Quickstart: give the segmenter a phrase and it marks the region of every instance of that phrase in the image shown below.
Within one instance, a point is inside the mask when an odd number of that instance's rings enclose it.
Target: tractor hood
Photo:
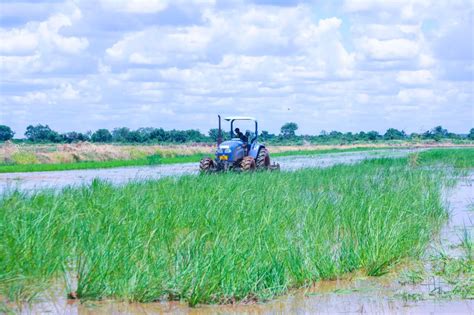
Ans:
[[[243,142],[239,139],[234,139],[226,141],[225,141],[220,144],[218,148],[220,152],[221,151],[225,151],[224,150],[228,152],[230,151],[234,151],[234,149],[238,147],[243,145]]]

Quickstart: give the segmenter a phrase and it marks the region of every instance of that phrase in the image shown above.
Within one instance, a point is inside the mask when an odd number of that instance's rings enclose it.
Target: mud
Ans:
[[[434,301],[404,302],[387,298],[383,292],[349,293],[350,294],[338,293],[337,289],[342,290],[345,284],[328,284],[331,291],[336,290],[336,293],[300,293],[286,296],[277,300],[263,304],[219,306],[206,306],[191,308],[184,303],[177,302],[141,304],[135,303],[117,303],[111,302],[89,303],[81,303],[77,301],[63,301],[54,304],[50,302],[34,308],[24,308],[20,313],[29,314],[49,313],[54,314],[473,314],[474,307],[471,301]]]
[[[21,173],[6,173],[0,174],[0,194],[9,191],[17,189],[24,191],[49,188],[56,189],[60,189],[69,186],[88,184],[97,178],[103,180],[119,185],[132,181],[151,179],[157,179],[169,176],[178,176],[198,173],[198,163],[184,163],[180,164],[175,164],[154,166],[125,167],[106,169],[75,170],[67,171],[56,171]],[[292,156],[275,158],[274,161],[281,164],[281,171],[290,171],[303,168],[316,167],[329,167],[336,164],[352,164],[367,159],[371,159],[383,157],[402,157],[406,156],[410,153],[421,149],[388,149],[386,150],[376,150],[361,152],[351,152],[302,156]]]

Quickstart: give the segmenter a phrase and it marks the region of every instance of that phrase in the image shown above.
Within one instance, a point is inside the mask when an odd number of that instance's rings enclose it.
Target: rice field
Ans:
[[[8,141],[0,145],[0,173],[50,171],[107,168],[167,164],[193,162],[198,162],[203,156],[212,156],[215,151],[215,144],[162,145],[128,145],[96,144],[85,142],[70,144],[15,144]],[[346,152],[396,148],[439,147],[446,147],[453,146],[453,143],[407,142],[382,142],[378,143],[361,143],[349,145],[318,145],[268,146],[272,157],[299,155],[312,155],[339,152]]]
[[[402,262],[418,258],[446,220],[447,214],[442,202],[441,191],[448,178],[444,169],[420,167],[419,160],[425,165],[442,162],[455,165],[461,159],[464,167],[473,167],[472,149],[462,149],[442,154],[420,153],[415,164],[410,159],[377,159],[354,165],[339,165],[326,169],[308,169],[292,172],[187,176],[116,186],[96,180],[91,186],[64,189],[60,192],[43,191],[28,195],[16,191],[3,196],[0,201],[0,228],[2,240],[0,256],[0,296],[9,301],[31,300],[49,288],[59,286],[61,294],[84,300],[109,299],[144,302],[168,300],[181,300],[193,305],[205,303],[231,303],[239,301],[263,301],[297,288],[308,286],[321,280],[332,279],[354,272],[378,277]]]

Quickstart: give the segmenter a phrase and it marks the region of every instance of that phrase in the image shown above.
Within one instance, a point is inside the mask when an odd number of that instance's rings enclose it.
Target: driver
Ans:
[[[237,137],[244,142],[245,145],[248,141],[248,137],[244,134],[241,132],[239,128],[235,128],[235,132]]]

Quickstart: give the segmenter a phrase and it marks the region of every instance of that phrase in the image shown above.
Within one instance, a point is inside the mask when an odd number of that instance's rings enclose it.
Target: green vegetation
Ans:
[[[443,295],[449,297],[454,296],[458,296],[465,299],[474,299],[474,244],[473,237],[471,234],[471,230],[465,227],[462,234],[460,247],[463,254],[456,257],[452,257],[440,251],[437,255],[431,258],[432,269],[435,275],[442,278],[447,284],[451,286],[451,290],[442,290],[442,288],[437,290],[439,295]]]
[[[272,157],[297,156],[311,156],[316,155],[336,153],[354,152],[367,151],[378,150],[391,149],[389,148],[367,147],[352,147],[354,148],[336,149],[337,148],[331,149],[308,150],[303,150],[289,151],[274,153],[271,154]]]
[[[430,288],[429,292],[420,293],[416,293],[405,291],[401,291],[397,296],[405,300],[424,300],[436,298],[451,299],[455,297],[465,299],[474,299],[474,254],[473,239],[471,233],[472,227],[465,227],[461,237],[460,252],[454,256],[448,254],[442,249],[437,250],[435,254],[431,255],[427,261],[420,261],[415,268],[407,268],[400,273],[399,282],[403,285],[411,284],[410,285],[422,283]]]
[[[459,149],[453,148],[455,149],[433,149],[412,154],[410,157],[410,162],[414,165],[425,165],[438,164],[451,165],[457,168],[474,168],[474,148],[467,148]]]
[[[34,153],[28,152],[17,152],[12,154],[11,158],[14,164],[21,165],[25,165],[38,163],[38,161]]]
[[[426,276],[423,264],[419,264],[412,268],[407,268],[401,271],[399,277],[398,282],[402,285],[412,284],[411,285],[422,283],[425,279]]]
[[[214,127],[204,134],[197,130],[166,130],[162,128],[148,127],[132,130],[126,127],[115,128],[111,131],[103,128],[99,129],[94,132],[90,131],[84,133],[75,131],[60,133],[52,129],[47,125],[38,124],[28,126],[24,135],[29,143],[70,143],[88,141],[99,143],[146,143],[150,144],[181,143],[205,143],[216,142],[218,135],[218,130]],[[280,134],[273,134],[265,130],[260,133],[260,139],[268,144],[277,145],[291,145],[307,143],[318,144],[350,144],[387,141],[403,141],[418,142],[423,140],[436,142],[445,141],[465,143],[474,141],[474,127],[467,134],[458,134],[450,132],[441,126],[437,126],[422,133],[414,133],[408,134],[401,130],[390,128],[382,134],[376,131],[342,132],[334,130],[329,132],[323,130],[318,134],[297,135],[298,125],[294,122],[287,122],[280,128]],[[15,133],[7,126],[0,125],[0,141],[12,139]],[[226,139],[230,136],[228,130],[223,128],[223,138]],[[252,130],[247,130],[250,139],[253,135]]]
[[[13,132],[9,126],[1,125],[0,126],[0,141],[7,141],[11,139],[12,139],[15,133]]]
[[[57,171],[85,169],[92,169],[109,168],[133,166],[143,166],[178,163],[197,162],[205,155],[197,154],[183,156],[167,157],[162,157],[157,154],[136,159],[126,160],[95,161],[78,162],[70,163],[42,164],[25,164],[21,163],[15,164],[0,164],[0,173],[23,172]]]
[[[407,159],[378,159],[351,166],[341,165],[326,169],[308,169],[290,173],[286,172],[189,176],[115,186],[97,180],[87,187],[65,189],[61,192],[45,191],[28,195],[17,192],[4,195],[0,202],[0,219],[2,244],[0,258],[0,294],[11,300],[29,299],[60,279],[64,279],[68,291],[84,300],[109,298],[146,302],[164,299],[185,300],[191,305],[199,303],[226,303],[238,300],[267,299],[293,288],[305,286],[322,279],[332,279],[357,270],[372,276],[384,274],[394,265],[408,257],[419,257],[432,236],[446,219],[447,215],[442,205],[441,194],[444,176],[442,172],[408,166]]]

